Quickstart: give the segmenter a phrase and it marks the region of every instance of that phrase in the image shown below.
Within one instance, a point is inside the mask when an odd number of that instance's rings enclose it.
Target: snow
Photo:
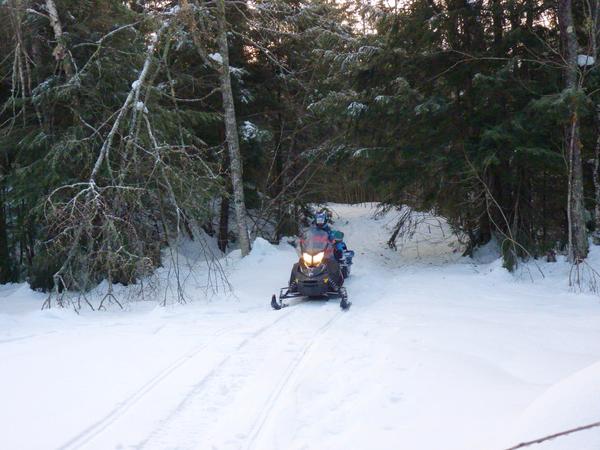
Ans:
[[[217,63],[221,64],[223,63],[223,59],[221,54],[219,53],[213,53],[208,55],[210,59],[217,62]]]
[[[515,426],[512,442],[530,441],[543,436],[548,436],[560,431],[568,430],[600,421],[600,361],[587,367],[561,380],[552,386],[538,398],[519,416]],[[600,428],[587,431],[550,442],[545,445],[544,449],[565,450],[573,449],[584,450],[597,450],[600,442]]]
[[[416,234],[400,243],[397,253],[384,247],[397,212],[373,218],[373,205],[333,205],[335,226],[345,232],[348,245],[356,251],[355,264],[347,286],[353,307],[343,313],[335,302],[311,301],[278,311],[269,310],[269,296],[286,282],[297,251],[286,243],[276,246],[258,238],[250,255],[242,259],[236,250],[220,260],[234,291],[208,298],[193,243],[182,242],[178,252],[198,268],[195,276],[188,277],[189,304],[156,307],[154,302],[132,302],[123,312],[113,307],[106,311],[38,310],[46,296],[19,284],[0,286],[0,359],[4,365],[0,373],[0,423],[8,424],[0,435],[0,448],[127,449],[396,449],[427,450],[504,449],[519,442],[600,420],[600,301],[596,295],[572,293],[567,284],[568,264],[539,263],[546,276],[543,280],[531,263],[522,265],[523,275],[530,270],[533,277],[510,274],[503,269],[493,246],[483,249],[476,259],[461,258],[461,247],[444,222],[425,215]],[[536,445],[535,450],[595,450],[600,447],[600,432],[596,429]],[[600,251],[593,247],[590,264],[600,267]]]
[[[250,121],[245,120],[239,127],[240,138],[244,141],[248,142],[254,140],[261,142],[265,142],[271,140],[272,136],[270,132],[266,130],[261,130],[257,125]]]
[[[245,104],[248,104],[254,101],[255,98],[251,91],[247,89],[243,88],[240,88],[242,89],[239,89],[240,95],[240,101]]]
[[[391,97],[389,96],[383,95],[379,95],[374,98],[374,100],[375,102],[381,104],[387,104],[391,102]]]
[[[167,10],[165,13],[167,15],[177,15],[181,11],[181,7],[179,5],[175,5]]]
[[[257,126],[253,123],[249,121],[245,120],[240,127],[240,134],[242,139],[247,141],[252,139],[256,137],[258,134],[259,130]]]
[[[249,73],[245,68],[241,68],[233,66],[230,66],[230,72],[237,80],[241,80],[243,76],[248,75]]]
[[[363,111],[367,111],[368,107],[362,103],[353,101],[347,106],[347,110],[348,114],[352,117],[356,117],[360,115]]]
[[[583,67],[588,66],[592,66],[595,64],[595,60],[594,56],[588,55],[579,55],[578,54],[577,59],[578,66]]]
[[[138,101],[135,106],[136,110],[141,111],[145,113],[147,113],[149,112],[147,108],[144,103],[145,102],[139,101]]]

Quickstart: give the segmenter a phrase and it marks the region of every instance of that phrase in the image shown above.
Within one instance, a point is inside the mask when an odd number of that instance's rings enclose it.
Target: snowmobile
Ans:
[[[348,300],[346,288],[342,286],[344,279],[342,272],[342,265],[346,266],[346,271],[348,275],[354,252],[347,250],[343,252],[343,265],[334,257],[334,248],[327,232],[317,228],[310,228],[300,242],[300,257],[298,262],[293,266],[288,286],[280,289],[279,298],[274,294],[271,300],[272,308],[278,310],[289,305],[282,301],[291,298],[305,297],[312,298],[330,298],[335,297],[340,298],[340,307],[345,310],[349,308],[351,304]]]

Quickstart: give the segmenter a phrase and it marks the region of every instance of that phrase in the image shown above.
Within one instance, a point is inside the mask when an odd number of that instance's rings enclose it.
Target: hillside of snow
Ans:
[[[276,312],[269,308],[270,296],[285,284],[297,256],[295,249],[284,243],[276,247],[258,239],[251,254],[242,260],[236,251],[220,260],[220,268],[234,290],[207,297],[207,266],[192,248],[185,259],[187,304],[180,305],[170,299],[164,307],[148,301],[130,302],[124,312],[113,305],[106,311],[59,309],[39,310],[46,295],[30,291],[26,285],[0,285],[0,400],[0,449],[254,449],[258,450],[315,449],[502,450],[522,442],[600,420],[600,297],[571,291],[567,284],[569,265],[540,263],[545,279],[530,262],[515,275],[507,273],[489,249],[474,259],[461,258],[459,244],[437,220],[426,221],[396,252],[385,247],[396,213],[375,219],[373,205],[332,205],[336,227],[345,232],[348,246],[356,251],[354,270],[346,285],[353,307],[344,313],[335,301],[309,301]],[[530,447],[539,450],[599,450],[599,427]],[[589,263],[600,270],[600,252],[594,247]],[[120,288],[118,295],[136,296],[136,287]]]

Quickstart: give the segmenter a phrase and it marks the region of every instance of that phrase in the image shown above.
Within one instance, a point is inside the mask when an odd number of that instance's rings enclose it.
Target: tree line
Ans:
[[[598,2],[515,0],[415,0],[391,5],[387,3],[366,10],[373,30],[350,63],[331,52],[330,61],[337,62],[342,88],[329,93],[327,109],[350,127],[343,141],[351,158],[367,166],[367,182],[375,187],[380,201],[389,207],[408,205],[418,211],[431,211],[446,218],[465,243],[467,254],[494,238],[500,243],[506,267],[512,270],[523,258],[553,257],[563,251],[577,267],[588,256],[590,236],[597,243],[600,230],[599,187],[600,122],[598,52],[600,6]],[[400,220],[394,234],[404,225]]]
[[[204,232],[216,237],[223,251],[234,241],[246,255],[250,248],[250,236],[263,234],[273,240],[295,231],[298,217],[310,194],[311,169],[328,148],[322,140],[324,124],[307,111],[306,105],[316,94],[321,81],[314,45],[332,46],[352,36],[352,25],[344,20],[346,9],[326,2],[148,1],[82,0],[7,1],[0,4],[0,59],[2,73],[0,91],[0,282],[28,280],[32,287],[47,290],[86,290],[103,280],[128,284],[142,278],[161,264],[162,250],[176,245],[178,239]]]

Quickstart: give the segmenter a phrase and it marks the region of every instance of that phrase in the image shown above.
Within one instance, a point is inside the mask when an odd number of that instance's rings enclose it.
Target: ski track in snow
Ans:
[[[339,319],[344,312],[339,311],[315,332],[314,336],[302,349],[292,362],[281,378],[279,383],[272,393],[263,409],[258,416],[258,420],[252,431],[249,435],[248,443],[245,448],[248,450],[252,449],[265,424],[269,419],[270,414],[284,390],[289,383],[298,368],[306,357],[315,342],[315,338],[323,334],[332,326],[335,321]]]
[[[600,410],[600,303],[595,296],[569,294],[560,264],[544,266],[550,276],[536,284],[516,280],[495,262],[485,263],[461,259],[455,240],[433,222],[426,224],[396,252],[385,248],[394,214],[375,219],[369,206],[332,205],[336,222],[356,254],[352,275],[346,282],[352,309],[340,312],[338,300],[301,302],[277,312],[269,309],[270,294],[286,281],[296,256],[290,246],[273,247],[257,240],[251,255],[227,267],[239,301],[218,300],[213,303],[154,310],[146,315],[134,312],[95,313],[79,316],[56,310],[19,315],[15,302],[0,304],[0,357],[12,370],[0,372],[0,423],[13,424],[0,434],[0,449],[78,449],[321,450],[326,449],[499,450],[519,442],[598,420]],[[537,446],[536,450],[599,450],[600,432],[594,430]],[[1,293],[32,302],[27,290],[17,285],[0,288]]]
[[[111,424],[117,420],[133,406],[150,393],[154,387],[155,387],[175,371],[180,368],[210,345],[210,343],[204,343],[176,360],[171,364],[161,371],[138,389],[135,393],[120,403],[107,415],[84,431],[73,438],[63,445],[58,448],[62,450],[77,449],[86,444],[96,436],[105,431]],[[224,334],[229,329],[223,328],[213,335],[210,339],[215,339]],[[152,333],[157,334],[163,327],[160,327]]]
[[[32,339],[42,338],[52,334],[57,333],[57,331],[50,331],[48,332],[36,334],[31,334],[23,336],[13,337],[15,338],[0,339],[0,344],[10,343],[15,342],[22,341],[26,341]]]
[[[301,315],[307,316],[307,311],[301,311],[301,305],[289,307],[282,311],[273,313],[276,318],[273,322],[254,333],[242,342],[192,388],[176,408],[164,419],[153,433],[135,447],[141,449],[180,448],[218,448],[208,446],[204,439],[201,421],[197,421],[197,412],[203,410],[208,395],[209,399],[214,391],[221,389],[223,394],[227,395],[229,390],[236,390],[235,382],[223,392],[222,386],[223,380],[239,379],[238,387],[246,388],[244,379],[248,374],[243,375],[239,374],[239,367],[243,364],[244,356],[243,351],[248,347],[259,344],[258,340],[266,341],[266,346],[282,334],[276,327],[290,326],[290,321]],[[291,361],[284,369],[263,407],[253,413],[257,419],[249,429],[243,429],[238,422],[236,429],[236,442],[226,444],[232,448],[251,448],[252,443],[259,434],[264,424],[268,419],[271,410],[295,371],[309,352],[317,337],[321,336],[343,313],[336,308],[332,314],[323,315],[322,309],[331,309],[333,303],[318,302],[317,306],[310,311],[311,315],[317,314],[323,323],[308,333],[313,335],[300,349],[292,354]],[[226,403],[213,407],[212,415],[219,416],[219,406],[223,409],[228,409]],[[176,439],[177,444],[173,447],[173,443],[162,437],[166,436]],[[256,367],[250,371],[250,378],[256,373]],[[181,443],[181,435],[186,440]],[[247,445],[242,444],[246,441]]]
[[[217,378],[219,374],[230,360],[234,359],[239,351],[243,350],[246,345],[256,339],[268,330],[275,326],[279,322],[296,312],[292,310],[284,312],[281,316],[277,317],[274,321],[254,332],[249,336],[241,341],[232,352],[228,354],[206,375],[201,378],[185,396],[178,406],[164,419],[162,420],[158,429],[145,439],[136,447],[142,449],[152,445],[152,441],[156,438],[156,436],[162,433],[163,429],[176,420],[185,410],[189,408],[195,397],[198,397],[203,390],[206,384],[212,380]]]

